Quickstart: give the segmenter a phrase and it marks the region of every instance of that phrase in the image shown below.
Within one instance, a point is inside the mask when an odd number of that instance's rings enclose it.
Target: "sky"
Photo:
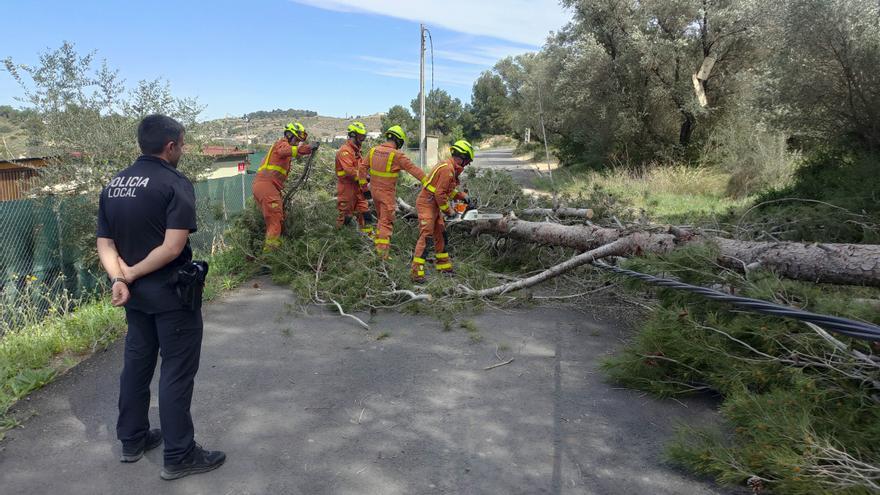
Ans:
[[[144,1],[72,0],[0,0],[5,35],[0,40],[0,60],[10,56],[16,63],[35,64],[41,52],[59,47],[66,40],[74,43],[81,54],[96,50],[98,59],[106,59],[110,67],[117,69],[129,89],[140,80],[160,78],[168,80],[175,97],[197,97],[207,108],[202,117],[210,119],[278,108],[312,109],[322,115],[343,117],[383,112],[395,104],[407,105],[418,94],[419,44],[419,22],[426,24],[433,38],[433,85],[468,103],[474,80],[503,57],[540,49],[550,32],[560,30],[571,17],[555,0],[456,0],[434,1],[408,0],[215,0],[211,1],[159,0]],[[19,106],[23,91],[5,70],[0,68],[0,104]],[[432,87],[430,43],[426,65],[426,86]]]

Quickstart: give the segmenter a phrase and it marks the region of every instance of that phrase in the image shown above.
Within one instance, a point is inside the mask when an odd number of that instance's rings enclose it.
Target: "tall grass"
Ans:
[[[729,175],[725,190],[728,196],[738,198],[751,196],[775,189],[779,189],[789,185],[802,159],[801,153],[788,147],[785,133],[773,131],[760,124],[755,124],[755,116],[740,112],[731,117],[722,125],[715,126],[712,133],[703,150],[702,163],[709,166],[717,167]]]
[[[599,210],[609,210],[622,219],[647,217],[655,222],[688,223],[725,214],[730,210],[745,205],[748,198],[735,199],[727,196],[726,189],[731,176],[715,168],[678,165],[664,165],[652,164],[640,167],[617,166],[603,171],[562,169],[554,173],[555,186],[562,198],[573,205],[590,207]],[[552,190],[553,186],[548,179],[540,179],[536,185],[539,189]]]
[[[4,429],[16,425],[15,420],[6,416],[11,405],[34,390],[40,388],[96,350],[105,348],[124,332],[125,324],[123,309],[112,307],[106,299],[91,302],[81,301],[77,308],[70,312],[51,308],[48,316],[20,327],[9,329],[0,339],[0,439]]]

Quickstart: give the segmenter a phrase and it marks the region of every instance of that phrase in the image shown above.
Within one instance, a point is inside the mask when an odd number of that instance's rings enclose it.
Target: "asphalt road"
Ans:
[[[20,404],[17,411],[36,413],[0,445],[0,491],[4,494],[544,494],[712,494],[725,492],[663,464],[662,450],[679,423],[704,424],[717,420],[710,403],[701,400],[663,401],[607,384],[597,366],[601,358],[618,347],[628,330],[573,310],[543,307],[509,312],[487,311],[472,318],[483,340],[477,343],[461,327],[445,333],[435,320],[394,313],[378,314],[369,333],[349,321],[317,308],[308,316],[291,313],[292,292],[261,279],[260,288],[242,287],[205,307],[206,330],[193,407],[198,442],[227,451],[229,461],[217,471],[171,482],[160,480],[161,451],[151,451],[135,465],[118,463],[120,448],[114,437],[118,377],[122,359],[121,340]],[[158,411],[155,396],[150,418],[158,427]],[[500,357],[513,363],[486,371]],[[391,337],[376,341],[382,331]]]
[[[514,180],[524,187],[529,189],[533,188],[535,179],[548,176],[546,165],[542,162],[531,162],[527,160],[512,156],[513,148],[498,148],[496,149],[478,150],[472,166],[479,169],[492,169],[498,171],[503,170],[510,174]]]

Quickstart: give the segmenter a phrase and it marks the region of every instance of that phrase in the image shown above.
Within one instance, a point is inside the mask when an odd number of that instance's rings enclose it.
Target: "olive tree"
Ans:
[[[118,71],[111,68],[106,61],[97,62],[94,52],[80,54],[72,43],[64,42],[59,48],[41,53],[36,65],[20,64],[8,57],[3,61],[6,71],[21,85],[24,95],[20,102],[39,114],[44,124],[36,129],[41,135],[31,141],[41,143],[40,154],[50,156],[50,163],[40,171],[39,185],[32,190],[55,208],[65,208],[64,240],[75,251],[91,258],[94,244],[94,229],[99,191],[118,172],[131,164],[140,153],[136,140],[136,129],[141,118],[150,113],[162,113],[177,119],[187,127],[187,151],[179,165],[180,170],[194,180],[202,176],[210,164],[210,160],[198,154],[197,118],[203,108],[196,100],[173,98],[167,81],[140,81],[134,89],[127,91]]]

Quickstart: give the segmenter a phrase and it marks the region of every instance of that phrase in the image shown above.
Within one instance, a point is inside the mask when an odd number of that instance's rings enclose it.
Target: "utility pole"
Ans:
[[[426,114],[425,91],[425,28],[424,24],[420,24],[420,90],[419,94],[420,104],[420,132],[419,155],[419,163],[422,168],[426,168]]]

